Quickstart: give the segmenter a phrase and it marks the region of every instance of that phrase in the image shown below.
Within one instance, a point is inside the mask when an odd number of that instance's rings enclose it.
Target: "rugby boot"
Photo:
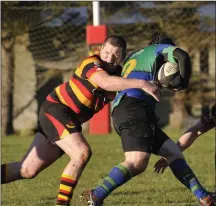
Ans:
[[[103,206],[103,201],[99,200],[93,193],[93,190],[89,190],[84,192],[83,192],[81,196],[80,196],[83,200],[83,201],[88,203],[88,206]]]
[[[215,196],[211,194],[209,194],[209,195],[201,199],[200,200],[200,205],[203,206],[216,206],[215,201]]]

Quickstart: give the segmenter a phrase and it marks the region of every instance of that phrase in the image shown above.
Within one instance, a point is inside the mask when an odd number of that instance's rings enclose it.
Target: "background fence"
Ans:
[[[2,40],[1,44],[2,50],[2,133],[3,135],[15,132],[22,134],[28,133],[37,127],[37,119],[38,109],[48,93],[56,86],[63,81],[67,80],[82,59],[88,55],[87,50],[85,29],[87,24],[92,24],[92,2],[1,2],[2,16]],[[101,14],[101,23],[108,25],[108,34],[118,34],[123,36],[128,42],[128,52],[144,47],[149,42],[153,35],[163,32],[172,37],[179,46],[188,51],[192,59],[193,69],[193,80],[192,78],[190,89],[185,92],[180,92],[175,94],[165,91],[167,96],[157,109],[158,114],[162,117],[163,124],[170,123],[180,127],[184,119],[190,120],[199,116],[204,109],[215,100],[215,2],[118,2],[100,2]],[[182,118],[178,118],[179,122],[171,120],[177,116]]]

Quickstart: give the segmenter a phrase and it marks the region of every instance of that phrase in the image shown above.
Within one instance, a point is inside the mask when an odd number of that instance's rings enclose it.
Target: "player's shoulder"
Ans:
[[[100,60],[100,56],[95,54],[96,55],[89,56],[87,57],[81,62],[79,67],[88,67],[88,65],[90,65],[94,67],[98,67],[103,68],[103,64],[101,58]]]
[[[143,53],[144,49],[144,48],[137,50],[132,52],[128,55],[124,61],[124,63],[122,64],[124,64],[129,60],[133,58],[134,59],[135,59],[140,55]]]
[[[151,47],[157,50],[159,49],[163,50],[164,49],[170,49],[168,50],[172,49],[173,49],[173,50],[177,48],[178,47],[168,44],[156,44],[148,46],[151,48]]]
[[[82,63],[87,64],[94,64],[96,66],[101,66],[102,64],[102,60],[101,60],[99,55],[95,54],[96,55],[88,56],[88,57],[84,59]]]

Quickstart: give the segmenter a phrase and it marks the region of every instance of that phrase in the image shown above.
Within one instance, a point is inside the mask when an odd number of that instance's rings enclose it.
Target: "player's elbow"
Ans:
[[[188,53],[185,51],[179,48],[176,48],[174,51],[174,55],[177,60],[180,67],[182,66],[185,67],[187,67],[187,72],[188,70],[191,71],[191,59]],[[181,72],[181,68],[180,68],[180,72]]]
[[[179,69],[182,79],[182,86],[181,84],[182,88],[180,89],[187,89],[189,87],[190,79],[192,71],[191,63],[191,59],[188,53],[185,51],[179,48],[176,48],[174,51],[174,56],[175,56],[177,60],[179,65]]]
[[[188,53],[182,49],[181,48],[177,48],[174,50],[174,54],[175,58],[176,58],[179,60],[177,61],[182,60],[190,59],[190,57]]]

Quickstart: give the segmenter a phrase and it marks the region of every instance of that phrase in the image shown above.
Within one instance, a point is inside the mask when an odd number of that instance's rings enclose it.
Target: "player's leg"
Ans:
[[[89,195],[88,193],[87,199],[94,198],[97,205],[103,201],[112,191],[124,184],[128,181],[133,177],[145,171],[147,167],[153,143],[152,139],[153,137],[152,125],[147,122],[148,115],[146,115],[146,109],[141,102],[140,108],[134,101],[129,98],[129,102],[121,102],[119,106],[114,110],[113,115],[113,119],[114,127],[119,135],[121,136],[122,144],[125,155],[125,160],[112,168],[110,172],[100,185],[95,188]]]
[[[110,195],[112,191],[113,191],[124,184],[137,175],[138,175],[143,172],[144,172],[147,167],[150,155],[149,153],[137,151],[132,151],[128,152],[125,152],[125,160],[112,168],[108,175],[105,177],[101,184],[96,187],[93,191],[93,195],[100,201],[98,202],[103,202],[104,199]]]
[[[78,180],[82,172],[91,156],[91,150],[85,138],[81,132],[81,125],[78,116],[68,107],[62,104],[48,103],[44,109],[45,111],[40,116],[40,122],[47,122],[41,125],[46,134],[49,134],[49,138],[60,148],[69,156],[70,160],[63,172],[61,176],[59,192],[57,196],[57,205],[69,205],[72,197],[72,195]]]
[[[60,184],[59,192],[57,197],[57,201],[56,205],[69,205],[72,197],[73,192],[78,181],[83,171],[91,156],[91,151],[90,147],[85,138],[80,132],[76,132],[71,134],[56,142],[57,145],[70,157],[70,161],[65,168],[62,174]]]
[[[122,141],[123,147],[125,154],[125,160],[114,167],[113,167],[108,175],[104,180],[101,185],[100,185],[94,189],[93,193],[95,197],[101,200],[104,200],[107,196],[111,194],[112,191],[129,181],[131,178],[136,176],[145,171],[147,167],[150,156],[150,153],[143,151],[145,146],[147,143],[144,145],[142,140],[136,136],[124,136],[122,133]],[[144,147],[139,149],[142,151],[135,151],[139,148],[137,147],[141,147],[144,146]],[[136,144],[136,150],[135,148],[135,143]],[[125,132],[127,132],[126,129]],[[137,129],[136,132],[138,132]]]
[[[156,132],[157,144],[154,148],[154,153],[164,157],[168,160],[169,166],[175,177],[184,185],[193,192],[193,193],[199,201],[209,195],[208,191],[202,186],[192,170],[185,160],[183,155],[178,146],[159,128],[157,128]]]
[[[37,132],[33,141],[25,155],[21,161],[17,162],[9,163],[1,165],[1,184],[3,184],[11,182],[22,179],[30,179],[36,177],[36,175],[55,161],[63,154],[61,150],[57,146],[53,144],[49,141],[47,139],[42,133]]]

